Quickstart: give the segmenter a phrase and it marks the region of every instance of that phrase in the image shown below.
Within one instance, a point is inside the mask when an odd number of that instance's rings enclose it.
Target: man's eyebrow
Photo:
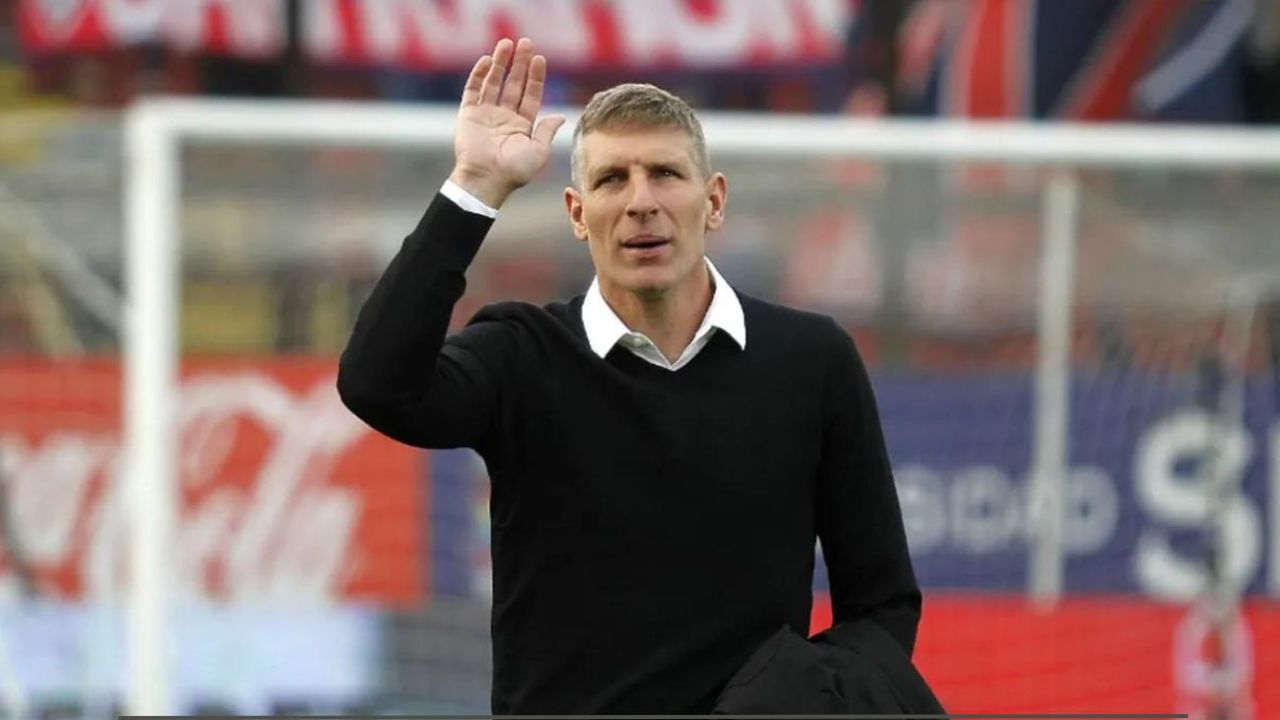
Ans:
[[[597,178],[607,174],[624,170],[624,165],[617,163],[607,163],[589,169],[588,176],[593,178]]]

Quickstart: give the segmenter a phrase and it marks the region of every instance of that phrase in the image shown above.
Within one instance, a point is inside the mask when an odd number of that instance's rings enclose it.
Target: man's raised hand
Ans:
[[[499,207],[510,193],[527,183],[547,162],[553,137],[566,118],[555,114],[538,121],[546,78],[546,58],[533,53],[533,41],[522,37],[517,44],[505,38],[498,42],[492,54],[481,57],[474,66],[465,85],[455,131],[455,166],[450,179],[491,207]]]

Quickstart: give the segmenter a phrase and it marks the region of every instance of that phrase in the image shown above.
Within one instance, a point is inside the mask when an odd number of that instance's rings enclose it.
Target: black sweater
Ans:
[[[473,447],[485,459],[492,483],[494,713],[708,713],[719,691],[753,650],[784,624],[804,634],[809,622],[815,537],[821,538],[829,574],[836,623],[864,616],[877,621],[911,653],[921,605],[876,408],[865,370],[850,338],[831,319],[741,296],[747,333],[745,350],[720,331],[691,363],[675,372],[653,366],[618,346],[602,360],[589,348],[581,322],[582,297],[541,307],[512,302],[484,307],[462,331],[446,338],[451,312],[465,289],[464,275],[492,221],[437,196],[371,293],[341,360],[338,387],[346,405],[374,428],[404,443],[430,448]]]

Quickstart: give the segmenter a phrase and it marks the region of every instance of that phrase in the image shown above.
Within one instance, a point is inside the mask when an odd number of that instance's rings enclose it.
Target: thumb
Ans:
[[[559,129],[566,121],[565,116],[559,115],[549,115],[539,120],[533,132],[534,139],[540,144],[546,146],[550,146],[555,135]]]

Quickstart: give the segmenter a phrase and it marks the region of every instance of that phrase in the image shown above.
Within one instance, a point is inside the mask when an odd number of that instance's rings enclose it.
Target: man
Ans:
[[[547,63],[525,39],[502,41],[475,65],[465,85],[455,138],[456,168],[375,288],[359,317],[341,364],[338,387],[347,405],[369,424],[397,440],[424,447],[473,447],[485,458],[492,482],[494,713],[706,713],[751,652],[784,626],[803,634],[809,623],[815,538],[824,544],[836,623],[870,620],[909,656],[919,616],[920,596],[908,556],[902,522],[868,379],[850,338],[830,319],[737,295],[704,256],[705,235],[724,223],[727,179],[711,169],[700,125],[684,102],[650,85],[622,85],[595,96],[576,127],[572,183],[563,196],[574,235],[586,244],[598,275],[585,295],[543,307],[503,302],[482,309],[464,330],[445,338],[451,311],[465,289],[464,273],[503,202],[545,165],[561,117],[538,118]]]

